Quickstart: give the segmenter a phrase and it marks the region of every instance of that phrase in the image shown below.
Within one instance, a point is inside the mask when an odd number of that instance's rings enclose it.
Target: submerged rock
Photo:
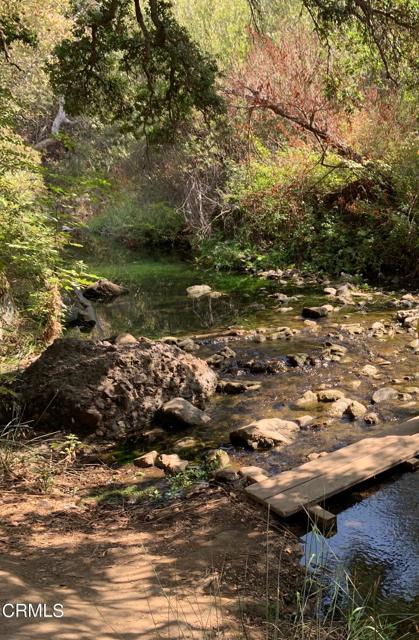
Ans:
[[[251,449],[268,449],[278,445],[285,445],[289,444],[295,439],[296,435],[299,431],[299,427],[295,422],[279,419],[262,419],[240,428],[230,433],[230,440],[233,445],[245,446]]]
[[[242,381],[220,380],[217,386],[217,391],[221,393],[232,394],[232,395],[237,394],[243,393],[249,391],[255,391],[261,389],[261,383],[257,382],[249,381]]]
[[[390,401],[397,399],[399,394],[397,390],[391,387],[384,387],[375,391],[372,397],[372,402],[377,404],[378,403]]]
[[[317,307],[304,307],[302,311],[302,316],[305,318],[317,319],[329,316],[330,310],[330,305],[325,305]]]
[[[69,338],[57,340],[32,364],[21,375],[16,389],[25,401],[25,418],[42,427],[64,428],[79,434],[94,433],[117,438],[140,433],[151,421],[163,404],[175,396],[186,399],[199,407],[203,407],[205,402],[216,390],[217,376],[205,362],[175,347],[141,338],[137,344],[115,345]]]
[[[296,407],[304,409],[308,409],[318,404],[318,398],[317,394],[308,389],[295,403]]]

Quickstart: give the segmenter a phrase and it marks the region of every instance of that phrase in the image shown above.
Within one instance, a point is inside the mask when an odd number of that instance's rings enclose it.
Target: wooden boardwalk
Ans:
[[[267,506],[272,511],[283,517],[288,517],[301,510],[317,504],[332,496],[344,491],[401,463],[414,459],[419,453],[419,432],[412,435],[391,435],[364,439],[293,469],[268,478],[247,487],[246,491],[251,497]]]

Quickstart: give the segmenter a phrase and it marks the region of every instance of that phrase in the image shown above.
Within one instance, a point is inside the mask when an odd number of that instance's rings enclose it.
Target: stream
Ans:
[[[155,338],[220,332],[231,326],[252,330],[257,328],[287,326],[300,332],[289,340],[268,341],[238,337],[215,337],[202,340],[198,356],[206,357],[217,352],[228,344],[241,360],[279,358],[295,353],[320,354],[326,339],[339,340],[348,348],[348,355],[337,362],[321,362],[318,366],[288,368],[276,375],[235,372],[234,379],[256,380],[263,384],[260,390],[238,395],[216,395],[207,411],[211,418],[210,425],[199,434],[188,431],[169,433],[165,442],[166,451],[182,438],[193,436],[195,445],[181,457],[193,457],[198,451],[213,446],[226,448],[235,467],[247,464],[261,466],[269,473],[275,473],[306,461],[310,452],[331,451],[368,435],[380,435],[395,431],[397,423],[419,415],[419,395],[408,393],[398,402],[380,404],[378,410],[370,405],[372,392],[379,386],[394,384],[400,392],[418,384],[418,355],[407,347],[413,336],[403,332],[375,337],[366,332],[360,335],[348,335],[341,326],[357,323],[366,328],[378,321],[389,322],[396,312],[388,303],[402,294],[371,292],[371,299],[363,305],[350,306],[319,321],[316,330],[301,318],[301,307],[325,304],[324,286],[286,283],[244,275],[203,271],[175,256],[149,253],[135,253],[97,239],[82,258],[91,272],[118,282],[129,288],[129,293],[109,303],[96,305],[98,324],[92,335],[101,338],[125,332]],[[328,503],[328,508],[338,515],[337,532],[327,539],[317,533],[300,531],[303,551],[302,563],[333,581],[339,581],[344,573],[350,574],[361,594],[373,594],[381,608],[396,613],[417,614],[419,609],[419,473],[396,471],[364,484]],[[302,431],[295,442],[282,450],[250,452],[231,448],[228,437],[229,431],[257,419],[275,417],[292,419],[296,414],[294,402],[306,391],[321,386],[343,390],[347,396],[363,403],[379,414],[380,420],[377,425],[366,425],[363,420],[333,419],[325,428]],[[187,296],[186,287],[196,284],[207,284],[226,295],[214,299],[207,297],[193,299]],[[289,310],[280,309],[276,300],[268,296],[280,291],[293,298]],[[360,371],[368,363],[378,368],[377,378],[360,375]],[[141,448],[127,453],[131,458],[144,452]]]

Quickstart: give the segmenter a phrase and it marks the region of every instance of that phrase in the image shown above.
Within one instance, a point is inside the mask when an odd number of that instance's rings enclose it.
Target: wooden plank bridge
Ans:
[[[245,488],[248,495],[267,506],[270,510],[283,517],[288,517],[304,509],[326,521],[331,514],[321,509],[318,504],[329,498],[402,463],[408,462],[411,468],[415,469],[419,450],[419,432],[411,435],[390,435],[364,439],[295,468],[281,473],[256,482]],[[415,419],[401,425],[401,433],[406,433],[419,426]]]

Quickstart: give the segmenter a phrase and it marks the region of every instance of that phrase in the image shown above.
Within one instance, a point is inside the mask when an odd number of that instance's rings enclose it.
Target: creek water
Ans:
[[[399,392],[419,382],[410,380],[418,371],[418,357],[406,345],[413,338],[404,334],[374,338],[367,335],[353,336],[341,335],[342,324],[358,323],[366,327],[378,320],[390,320],[395,312],[388,305],[389,296],[373,296],[366,306],[347,307],[318,323],[319,331],[308,329],[301,317],[302,306],[326,303],[323,287],[285,285],[251,276],[203,271],[175,256],[125,250],[98,239],[82,256],[90,271],[126,285],[130,293],[109,303],[96,305],[98,325],[94,335],[104,337],[124,332],[156,338],[216,332],[232,325],[246,328],[287,326],[301,331],[290,340],[260,343],[242,338],[229,338],[228,345],[242,358],[283,358],[292,353],[318,353],[326,339],[341,340],[348,349],[348,355],[339,362],[326,362],[317,367],[291,368],[277,375],[242,375],[246,378],[262,382],[261,390],[235,396],[217,395],[207,410],[211,417],[211,426],[198,433],[189,431],[169,433],[164,444],[166,451],[182,438],[194,436],[195,444],[188,450],[182,450],[182,457],[195,457],[204,447],[215,446],[227,449],[234,465],[251,464],[261,466],[271,474],[307,460],[307,455],[313,451],[330,451],[366,436],[395,432],[398,423],[419,414],[419,395],[379,407],[380,423],[369,427],[361,421],[335,419],[325,428],[318,431],[302,431],[295,443],[282,450],[249,453],[230,448],[228,436],[229,431],[257,419],[272,417],[290,418],[313,411],[296,411],[293,402],[307,390],[323,384],[343,390],[347,396],[370,406],[372,391],[396,378]],[[336,582],[343,571],[353,577],[360,592],[366,594],[373,590],[383,608],[415,614],[419,613],[419,472],[389,474],[377,482],[367,484],[330,503],[328,508],[338,514],[337,532],[327,539],[311,532],[302,536],[303,553],[302,562]],[[219,298],[192,299],[186,295],[186,287],[197,284],[207,284],[226,295]],[[198,355],[205,357],[223,348],[227,339],[214,337],[202,341]],[[282,313],[271,294],[279,291],[298,298],[289,303],[292,309]],[[376,364],[380,374],[377,380],[360,375],[360,369],[366,364]],[[146,450],[140,446],[120,453],[128,460]]]

